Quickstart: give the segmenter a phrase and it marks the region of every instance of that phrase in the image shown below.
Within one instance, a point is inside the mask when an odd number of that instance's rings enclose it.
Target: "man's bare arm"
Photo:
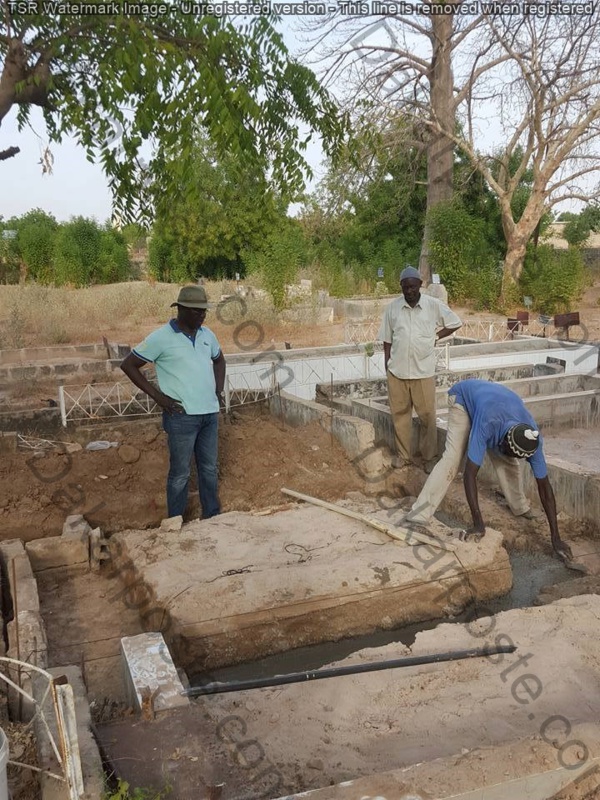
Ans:
[[[554,492],[547,476],[540,479],[536,479],[539,496],[549,524],[551,536],[551,541],[553,548],[558,555],[565,556],[572,559],[572,553],[570,547],[561,540],[558,525],[555,499]]]
[[[391,351],[391,343],[385,342],[384,340],[383,344],[384,354],[384,371],[387,372],[388,367],[388,363],[390,359]]]
[[[184,409],[181,403],[177,400],[168,396],[163,393],[147,379],[141,371],[141,367],[145,366],[148,363],[133,353],[129,353],[121,363],[120,367],[127,376],[135,385],[149,396],[162,408],[169,414],[176,413],[183,413]]]
[[[220,395],[224,388],[226,369],[226,361],[222,352],[220,352],[219,356],[213,360],[213,367],[217,394]]]
[[[485,527],[479,506],[478,500],[477,479],[477,475],[480,467],[467,458],[464,474],[464,487],[467,500],[471,513],[473,521],[473,533],[485,533]]]
[[[440,340],[456,332],[461,326],[458,326],[453,328],[449,328],[445,327],[436,333],[437,340]]]

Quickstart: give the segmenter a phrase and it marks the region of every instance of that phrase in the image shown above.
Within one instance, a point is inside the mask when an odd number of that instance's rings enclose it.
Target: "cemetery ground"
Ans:
[[[166,516],[165,485],[167,466],[166,438],[157,416],[146,420],[106,423],[98,429],[70,427],[56,436],[68,452],[26,450],[2,453],[0,460],[0,543],[17,538],[25,542],[60,536],[66,515],[81,514],[110,538],[121,531],[153,531]],[[418,493],[427,476],[418,466],[390,473],[384,482],[373,486],[331,433],[317,422],[298,428],[272,416],[265,404],[259,402],[221,416],[219,445],[220,494],[224,513],[240,512],[266,520],[297,506],[280,491],[284,487],[371,514]],[[383,677],[370,682],[358,678],[335,690],[333,704],[323,681],[313,697],[314,706],[306,707],[301,691],[275,692],[277,709],[240,694],[213,703],[210,719],[243,713],[246,725],[266,742],[274,729],[283,732],[269,752],[278,763],[288,764],[291,790],[317,788],[351,775],[350,755],[368,772],[385,771],[391,756],[383,743],[371,752],[371,743],[396,727],[395,720],[367,714],[357,724],[355,700],[368,686],[374,702],[391,688]],[[111,342],[133,345],[170,317],[176,286],[133,283],[81,290],[48,290],[37,287],[0,287],[0,349],[95,342],[104,336]],[[144,628],[119,589],[118,577],[42,570],[37,576],[41,610],[46,626],[50,663],[85,664],[95,725],[130,718],[131,711],[121,697],[114,701],[114,685],[118,659],[111,649],[105,660],[90,657],[90,644],[140,633]],[[278,318],[263,299],[248,298],[245,307],[234,301],[219,312],[211,309],[207,322],[219,339],[225,354],[261,350],[324,346],[343,343],[343,322],[317,324],[310,315],[289,322]],[[545,517],[527,521],[515,519],[490,488],[481,487],[481,506],[487,525],[500,533],[508,554],[536,558],[552,557]],[[399,708],[413,708],[416,693],[432,690],[452,698],[452,686],[474,685],[472,703],[485,702],[486,680],[476,667],[456,663],[436,688],[434,672],[393,694]],[[538,602],[578,602],[577,594],[600,594],[600,578],[574,574],[547,585]],[[509,617],[524,638],[534,633],[536,614],[541,614],[550,639],[542,654],[548,664],[556,657],[551,648],[559,625],[550,606],[526,610],[530,617]],[[35,763],[35,746],[23,724],[2,722],[15,759]],[[591,288],[578,306],[590,340],[600,337],[600,285]],[[595,528],[562,512],[558,515],[563,537],[579,547],[595,540]],[[461,480],[454,481],[442,511],[459,525],[470,521]],[[594,616],[575,606],[563,608],[565,624],[578,624],[572,638],[595,638]],[[38,381],[21,387],[19,402],[31,407],[55,398],[55,383]],[[31,773],[10,767],[14,800],[33,800],[40,796]],[[597,783],[592,778],[555,796],[557,800],[600,800]],[[436,643],[431,632],[423,634],[435,650],[451,650],[458,641],[447,624]],[[455,765],[448,785],[476,768],[465,752]],[[535,749],[519,758],[543,769],[549,754]],[[436,728],[438,708],[425,702],[421,724]],[[186,522],[194,522],[200,513],[193,479]],[[85,445],[95,437],[118,444],[105,450],[88,450]],[[393,658],[398,651],[390,644],[378,650],[377,658]],[[374,651],[366,644],[354,660],[375,660]],[[208,284],[209,297],[217,301],[227,287]],[[217,765],[225,758],[206,740],[207,751]],[[306,742],[317,741],[327,756],[318,759]],[[304,732],[301,745],[293,733],[299,725]],[[472,309],[459,308],[461,316],[478,316]],[[559,675],[549,671],[547,681],[559,680]],[[171,764],[181,765],[175,749]],[[11,408],[11,397],[4,399],[4,408]],[[329,664],[345,657],[332,655]],[[595,652],[585,653],[592,664]]]

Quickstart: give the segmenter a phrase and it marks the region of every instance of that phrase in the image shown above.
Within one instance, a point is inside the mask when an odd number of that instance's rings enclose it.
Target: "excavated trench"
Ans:
[[[222,715],[240,714],[244,724],[274,761],[288,759],[282,769],[285,779],[282,786],[286,791],[313,788],[361,774],[384,770],[396,763],[391,749],[379,741],[377,752],[370,753],[371,743],[365,732],[365,725],[376,731],[387,724],[389,731],[397,732],[393,718],[417,701],[419,692],[429,687],[441,697],[446,691],[448,696],[439,712],[439,724],[442,729],[446,721],[445,715],[452,715],[451,703],[456,702],[458,716],[462,711],[460,704],[468,704],[469,680],[485,679],[485,668],[475,664],[465,664],[463,673],[457,669],[448,670],[458,687],[465,680],[464,696],[459,693],[455,696],[445,683],[436,689],[435,680],[444,671],[426,670],[409,673],[415,677],[411,680],[395,673],[375,684],[378,690],[368,688],[368,677],[361,682],[335,682],[330,689],[322,688],[313,696],[290,690],[289,695],[279,690],[265,690],[260,697],[251,693],[239,694],[230,701],[202,698],[191,704],[201,715],[205,729],[206,756],[202,758],[209,773],[212,768],[210,763],[213,756],[215,780],[231,766],[227,756],[214,750],[213,741]],[[531,637],[540,653],[542,649],[541,639],[535,639],[536,625],[550,637],[560,629],[562,608],[546,607],[539,611],[535,600],[544,587],[566,583],[580,577],[547,552],[537,552],[535,545],[530,552],[512,548],[510,555],[513,586],[505,595],[470,604],[459,614],[433,618],[406,625],[392,623],[374,633],[350,637],[298,647],[288,647],[283,652],[257,659],[244,659],[245,663],[210,669],[210,680],[231,681],[319,669],[325,665],[351,658],[363,658],[361,651],[370,650],[369,659],[394,658],[395,646],[400,656],[408,648],[420,648],[448,649],[465,645],[465,624],[510,611],[510,624],[519,632],[521,648],[526,646],[530,628],[519,620],[533,620]],[[115,573],[107,580],[103,568],[90,581],[80,570],[48,572],[38,581],[42,611],[46,617],[49,639],[49,654],[61,663],[81,663],[90,680],[97,680],[94,696],[109,702],[121,703],[123,699],[120,683],[111,677],[119,667],[118,640],[120,635],[136,635],[140,629],[136,612],[127,606],[127,616],[121,611],[128,601],[118,584],[123,576]],[[566,394],[554,395],[547,404],[547,417],[549,426],[568,394],[579,391],[578,402],[585,413],[576,416],[589,425],[597,424],[595,395],[597,388],[593,382],[574,386],[559,380],[560,388]],[[61,624],[51,620],[54,614],[65,614],[56,598],[70,580],[79,582],[80,588],[67,593],[74,606],[86,595],[102,597],[101,608],[110,600],[111,608],[107,621],[98,622],[98,605],[88,614],[78,608],[76,612],[76,625],[69,624],[65,616]],[[115,454],[109,453],[101,464],[98,456],[92,485],[98,487],[109,486],[113,480],[122,482],[123,471],[135,469],[117,461]],[[223,798],[276,797],[280,795],[263,793],[259,782],[248,781],[248,773],[241,773],[231,781],[234,788]],[[161,775],[181,769],[176,735],[173,729],[171,739],[167,738],[159,759]],[[330,479],[332,461],[323,441],[316,439],[310,445],[316,463],[309,463],[310,469],[323,471],[320,481]],[[190,685],[205,682],[207,673],[202,664],[192,659],[185,664]],[[402,696],[390,699],[390,718],[385,723],[381,704],[385,705],[385,696],[396,683],[404,687]],[[135,442],[143,456],[146,448],[155,460],[160,442],[155,443],[157,434]],[[315,727],[311,727],[310,704],[328,714],[334,713],[340,717],[339,732],[334,721],[326,722],[315,711]],[[241,422],[233,430],[232,456],[249,431]],[[416,746],[403,750],[403,763],[414,763],[425,753]],[[590,503],[581,489],[569,513],[589,507]],[[585,462],[577,463],[580,468],[595,471],[594,449],[589,446]],[[208,578],[212,590],[222,592],[225,603],[226,594],[218,572]],[[502,741],[502,734],[490,724],[486,740],[492,743]],[[565,618],[577,610],[577,603],[588,598],[575,598],[566,602]],[[331,750],[338,734],[348,747],[348,753]],[[444,754],[449,745],[438,741],[426,754]],[[510,692],[504,697],[501,684],[497,692],[504,706],[511,701]],[[352,730],[351,719],[355,723],[356,741],[351,747],[348,731]],[[350,750],[357,756],[358,772],[352,773]],[[560,456],[560,433],[556,432],[554,456]],[[274,468],[270,463],[258,465],[270,476]],[[571,483],[566,483],[559,489],[566,498],[569,494]],[[466,748],[472,747],[476,737],[465,735]],[[268,750],[276,735],[284,744]],[[441,514],[440,519],[454,526],[454,518]],[[77,632],[73,643],[67,641],[71,628]],[[267,712],[263,700],[268,695],[271,712]],[[232,647],[243,633],[232,635]],[[379,710],[371,716],[370,701]],[[239,503],[239,498],[231,496],[233,508]],[[550,706],[548,712],[560,713],[561,709]],[[299,744],[298,753],[294,753],[294,736]],[[288,711],[279,703],[287,697]],[[234,768],[239,772],[240,760],[236,757]],[[242,561],[240,571],[253,561]],[[162,487],[163,468],[161,464],[159,479]],[[120,623],[128,625],[128,630],[120,630]],[[337,486],[332,486],[332,495],[337,495]],[[494,528],[503,533],[502,525],[498,524]],[[314,739],[313,749],[304,740],[310,741]],[[579,709],[577,697],[572,708]],[[363,691],[365,704],[359,705]],[[516,615],[516,610],[522,610],[523,617]],[[151,786],[150,775],[144,785]],[[169,604],[176,593],[168,595]],[[570,435],[576,449],[575,435]],[[580,636],[584,628],[573,633]],[[526,387],[524,382],[514,388]],[[285,753],[286,740],[290,748]],[[582,698],[587,697],[584,686]],[[440,636],[439,648],[435,639]],[[569,668],[565,660],[564,672]],[[425,693],[425,706],[429,702]]]
[[[340,661],[361,650],[378,648],[397,643],[410,648],[420,632],[433,630],[439,625],[451,622],[458,625],[505,611],[536,606],[536,599],[542,589],[576,579],[580,575],[568,569],[554,556],[539,552],[523,552],[515,551],[509,555],[513,578],[512,588],[505,595],[479,603],[470,604],[462,613],[450,618],[444,617],[402,626],[393,630],[380,630],[369,634],[292,649],[282,653],[238,665],[212,670],[210,674],[211,680],[227,682],[269,677],[287,673],[317,670],[329,664]],[[201,685],[206,682],[206,673],[199,669],[187,669],[190,686]]]

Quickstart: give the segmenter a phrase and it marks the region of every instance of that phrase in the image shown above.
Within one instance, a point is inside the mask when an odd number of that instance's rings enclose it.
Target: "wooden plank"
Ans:
[[[451,552],[456,551],[456,546],[419,532],[408,527],[389,526],[374,518],[332,503],[287,489],[281,488],[282,493],[340,514],[360,521],[384,533],[394,539],[409,544],[415,542],[427,544],[433,547]]]

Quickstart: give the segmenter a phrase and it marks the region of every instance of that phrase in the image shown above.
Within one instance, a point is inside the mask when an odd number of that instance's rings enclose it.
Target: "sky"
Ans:
[[[21,215],[34,208],[40,208],[53,215],[60,221],[68,220],[72,216],[79,215],[96,218],[100,223],[110,218],[112,205],[106,179],[100,167],[87,161],[84,150],[72,139],[60,145],[52,144],[50,148],[54,159],[52,174],[43,175],[39,161],[45,149],[49,144],[45,136],[45,129],[41,112],[37,109],[32,109],[31,126],[19,133],[16,122],[16,111],[14,107],[0,129],[0,146],[4,148],[15,145],[21,148],[20,154],[0,164],[0,216],[7,218]]]
[[[58,221],[65,221],[73,216],[80,215],[94,218],[101,223],[111,218],[112,208],[111,194],[105,177],[100,166],[89,162],[83,149],[72,139],[65,139],[61,146],[47,141],[42,113],[39,109],[32,108],[30,125],[19,133],[17,123],[17,111],[14,106],[0,126],[0,150],[12,146],[19,146],[22,152],[0,164],[0,217],[8,218],[21,215],[34,208],[39,208],[54,215]],[[314,173],[318,173],[324,155],[317,141],[309,145],[305,157]],[[43,174],[39,161],[44,151],[49,146],[54,159],[51,175]],[[288,47],[293,51],[295,40],[291,24],[284,24],[282,31]]]
[[[0,163],[0,217],[19,216],[34,208],[39,208],[52,214],[61,222],[77,215],[96,218],[101,223],[111,218],[112,202],[107,182],[100,166],[89,162],[83,149],[73,140],[66,140],[60,145],[48,143],[42,113],[33,107],[29,125],[20,133],[17,128],[16,108],[12,108],[0,127],[0,149],[16,145],[22,149],[18,156]],[[284,18],[281,30],[285,41],[292,54],[299,55],[303,37],[298,31],[299,21],[296,17]],[[304,155],[316,177],[307,187],[309,191],[323,173],[323,154],[318,141],[313,141]],[[500,130],[493,130],[496,113],[490,113],[487,117],[488,130],[480,131],[487,144],[503,134]],[[53,156],[52,174],[43,174],[40,158],[48,146]],[[384,35],[375,28],[374,36]],[[298,209],[293,207],[289,210],[293,213]],[[370,39],[365,38],[364,42],[369,43]]]

